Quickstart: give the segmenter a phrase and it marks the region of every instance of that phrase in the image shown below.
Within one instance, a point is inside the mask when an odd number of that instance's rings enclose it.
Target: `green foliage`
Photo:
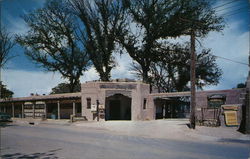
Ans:
[[[237,84],[237,88],[246,88],[246,84],[242,83],[238,83],[240,84]]]
[[[83,25],[83,30],[81,36],[81,41],[86,49],[87,53],[88,53],[91,60],[102,81],[110,81],[110,75],[111,69],[115,67],[115,60],[112,54],[115,50],[115,38],[123,26],[124,24],[123,19],[123,15],[124,17],[122,6],[119,1],[113,0],[84,0],[86,1],[78,0],[72,0],[71,5],[75,13],[80,19]]]
[[[166,48],[159,49],[163,54],[159,58],[158,62],[152,62],[150,67],[149,76],[150,81],[149,82],[151,85],[158,89],[158,92],[169,92],[182,91],[186,91],[190,89],[188,85],[190,81],[190,54],[189,50],[190,46],[186,45],[183,49],[183,46],[179,44],[170,45]],[[212,55],[210,50],[203,49],[197,56],[196,73],[196,80],[197,78],[196,85],[200,89],[207,85],[215,85],[219,83],[219,79],[221,78],[222,72],[218,67],[216,63],[216,58]],[[138,77],[142,77],[142,72],[140,66],[135,64],[132,69]]]
[[[1,84],[1,98],[3,99],[8,98],[12,98],[14,93],[10,90],[7,89],[6,86],[7,85]]]
[[[74,88],[79,82],[79,78],[88,67],[89,65],[89,60],[88,56],[83,47],[79,45],[78,32],[78,26],[76,18],[70,13],[66,3],[62,0],[52,0],[47,2],[44,8],[35,10],[35,11],[25,15],[23,18],[30,29],[27,35],[19,35],[16,39],[18,43],[25,47],[27,56],[46,70],[55,72],[56,71],[60,72],[63,78],[68,79],[70,84],[70,92],[74,92]]]
[[[150,79],[148,75],[152,62],[157,61],[157,57],[159,57],[161,53],[158,49],[165,45],[162,41],[166,40],[168,38],[175,38],[184,35],[190,35],[189,30],[194,29],[197,34],[202,37],[206,36],[210,31],[219,31],[223,29],[224,25],[222,24],[223,20],[222,17],[218,17],[215,12],[207,1],[201,0],[178,0],[174,1],[154,0],[142,0],[138,1],[130,0],[123,0],[123,4],[127,9],[128,24],[134,23],[134,26],[131,30],[131,24],[127,27],[123,28],[119,37],[118,36],[119,41],[123,46],[132,58],[139,64],[142,71],[142,78],[144,82],[150,82]]]
[[[57,87],[52,88],[52,90],[50,94],[58,94],[65,93],[69,93],[71,92],[70,88],[70,84],[68,83],[61,83],[56,86]],[[73,92],[79,92],[81,91],[81,87],[80,83],[77,83],[77,84],[74,88]]]
[[[12,58],[15,56],[11,55],[11,52],[10,52],[13,47],[14,47],[15,43],[12,38],[12,37],[5,29],[1,28],[0,35],[1,42],[0,47],[0,68],[4,67],[4,66],[8,60],[9,61]]]

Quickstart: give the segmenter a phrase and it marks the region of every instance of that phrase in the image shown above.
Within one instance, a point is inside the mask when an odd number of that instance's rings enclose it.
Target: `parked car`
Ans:
[[[2,112],[0,112],[0,121],[11,121],[11,116],[9,114]]]

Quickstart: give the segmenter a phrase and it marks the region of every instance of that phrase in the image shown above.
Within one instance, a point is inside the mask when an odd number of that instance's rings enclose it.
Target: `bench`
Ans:
[[[71,114],[70,119],[71,122],[82,121],[87,121],[87,120],[86,116],[79,116],[72,115]]]

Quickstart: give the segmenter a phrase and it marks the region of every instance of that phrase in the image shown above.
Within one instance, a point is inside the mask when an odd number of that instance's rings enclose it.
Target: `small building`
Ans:
[[[122,80],[124,81],[119,80],[111,82],[99,82],[101,81],[83,83],[81,86],[81,92],[77,93],[58,94],[52,95],[33,96],[21,98],[14,98],[1,100],[0,105],[0,112],[6,112],[14,117],[37,118],[69,119],[70,115],[79,116],[84,116],[89,121],[126,120],[150,120],[168,118],[189,118],[190,112],[190,92],[157,93],[150,93],[149,85],[141,82]],[[244,96],[246,89],[241,89],[218,90],[204,91],[197,91],[196,100],[196,117],[197,121],[205,120],[203,118],[212,118],[216,115],[220,116],[223,112],[221,105],[237,105],[238,122],[241,122],[241,108],[244,103]]]
[[[151,115],[152,111],[150,107],[146,108],[147,103],[147,99],[149,95],[149,85],[141,82],[88,82],[81,85],[82,106],[83,114],[89,120],[97,120],[98,115],[97,110],[91,110],[91,105],[98,105],[102,107],[99,112],[100,120],[141,120],[152,119]]]
[[[5,112],[9,114],[13,117],[20,118],[34,118],[41,119],[39,118],[58,119],[70,119],[70,115],[72,114],[77,115],[81,115],[82,113],[81,100],[81,93],[68,93],[64,94],[44,95],[32,95],[29,97],[16,98],[6,99],[2,99],[0,103],[0,110],[1,112]]]

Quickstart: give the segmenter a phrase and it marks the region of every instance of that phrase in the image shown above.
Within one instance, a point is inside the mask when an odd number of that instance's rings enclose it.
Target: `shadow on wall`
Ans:
[[[48,159],[57,159],[60,157],[55,156],[55,152],[60,150],[62,149],[54,149],[56,150],[51,150],[47,152],[41,153],[24,154],[20,153],[6,154],[1,156],[2,158],[3,159],[41,159],[39,158]]]

